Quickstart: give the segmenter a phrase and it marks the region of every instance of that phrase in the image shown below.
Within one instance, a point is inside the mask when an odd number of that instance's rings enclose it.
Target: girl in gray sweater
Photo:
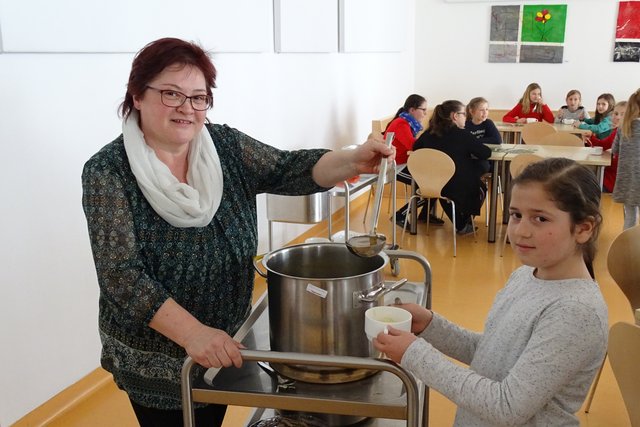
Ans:
[[[529,165],[514,181],[508,230],[511,245],[523,265],[512,274],[503,290],[498,293],[487,319],[483,334],[469,331],[450,322],[440,315],[415,304],[402,304],[413,315],[411,333],[389,328],[389,335],[381,334],[373,341],[376,348],[415,374],[419,379],[458,404],[455,426],[579,426],[575,416],[605,355],[608,329],[606,306],[594,277],[592,265],[598,233],[602,219],[599,209],[600,193],[598,182],[591,171],[568,159],[554,158]],[[469,365],[464,367],[451,361],[448,356]]]

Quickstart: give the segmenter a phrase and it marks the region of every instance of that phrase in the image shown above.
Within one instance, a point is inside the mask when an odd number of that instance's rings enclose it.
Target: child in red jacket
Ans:
[[[554,116],[548,105],[543,102],[540,85],[536,83],[530,83],[527,87],[522,97],[516,106],[510,111],[503,116],[503,122],[514,123],[526,123],[528,118],[536,119],[536,121],[545,121],[549,123],[554,123]]]

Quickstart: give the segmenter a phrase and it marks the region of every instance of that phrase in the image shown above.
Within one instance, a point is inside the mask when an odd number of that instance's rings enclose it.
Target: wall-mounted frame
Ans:
[[[537,4],[535,5],[495,5],[491,7],[491,15],[489,49],[489,62],[504,63],[562,63],[563,59],[567,9],[567,4]]]
[[[407,28],[409,16],[408,0],[339,0],[340,52],[399,52],[404,50],[407,42]]]
[[[18,52],[77,52],[104,53],[135,52],[154,39],[170,36],[196,41],[214,52],[265,52],[273,50],[272,3],[264,0],[245,0],[234,2],[226,0],[189,0],[178,8],[173,0],[156,0],[152,3],[126,0],[67,0],[60,2],[45,0],[18,1],[12,0],[0,0],[0,26],[3,51],[7,53]],[[152,20],[149,13],[151,6],[154,10]]]
[[[275,50],[282,53],[289,52],[338,52],[338,7],[337,0],[274,0],[274,22]]]

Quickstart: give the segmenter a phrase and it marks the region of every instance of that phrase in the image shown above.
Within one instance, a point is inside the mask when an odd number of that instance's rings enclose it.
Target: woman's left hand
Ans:
[[[389,164],[395,159],[395,146],[387,147],[385,143],[382,140],[370,137],[366,142],[358,146],[353,150],[352,165],[358,174],[375,173],[379,172],[380,161],[382,158],[386,158]]]
[[[373,340],[373,344],[376,349],[386,354],[387,357],[397,363],[400,363],[403,356],[407,349],[417,338],[416,336],[409,332],[399,330],[389,326],[388,329],[388,334],[382,332]]]

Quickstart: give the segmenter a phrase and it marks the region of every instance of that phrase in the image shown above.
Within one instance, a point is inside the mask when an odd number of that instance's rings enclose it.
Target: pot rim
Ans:
[[[268,262],[272,257],[281,252],[290,251],[297,248],[304,247],[329,246],[337,246],[344,247],[347,252],[351,255],[345,243],[337,242],[318,242],[314,243],[303,243],[284,247],[270,252],[264,255],[261,261],[264,268],[269,272],[284,277],[298,280],[319,281],[326,281],[348,279],[362,277],[383,270],[389,263],[389,258],[387,254],[382,251],[375,257],[381,257],[383,261],[381,266],[368,272],[350,276],[344,276],[320,278],[315,278],[289,275],[274,270],[267,265]]]

